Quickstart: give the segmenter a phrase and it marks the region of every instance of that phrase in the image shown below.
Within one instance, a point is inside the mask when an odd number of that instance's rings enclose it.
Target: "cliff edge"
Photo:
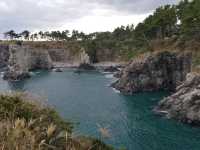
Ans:
[[[115,88],[125,94],[133,94],[139,92],[153,91],[164,90],[168,90],[173,91],[180,83],[186,79],[186,77],[187,73],[191,72],[192,59],[192,55],[189,53],[172,53],[165,51],[167,52],[161,52],[154,54],[148,54],[140,58],[134,60],[130,62],[128,66],[120,73],[120,79],[112,85]]]

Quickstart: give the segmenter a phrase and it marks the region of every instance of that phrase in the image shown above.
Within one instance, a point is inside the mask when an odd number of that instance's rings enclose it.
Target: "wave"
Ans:
[[[113,74],[106,74],[105,77],[110,79],[114,78]]]
[[[115,93],[122,93],[120,91],[114,88],[112,88]]]

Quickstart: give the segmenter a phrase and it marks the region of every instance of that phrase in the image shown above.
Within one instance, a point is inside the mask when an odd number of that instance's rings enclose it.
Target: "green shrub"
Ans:
[[[26,149],[35,150],[47,150],[51,149],[62,150],[89,150],[87,149],[96,150],[112,150],[112,148],[106,145],[100,141],[92,138],[84,137],[73,137],[72,130],[72,124],[63,120],[58,114],[55,110],[38,101],[34,101],[29,98],[26,93],[17,93],[13,94],[4,94],[0,95],[0,149],[9,150],[28,150]]]

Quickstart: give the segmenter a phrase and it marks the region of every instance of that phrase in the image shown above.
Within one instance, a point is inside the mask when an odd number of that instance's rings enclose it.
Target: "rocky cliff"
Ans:
[[[71,49],[62,49],[64,48],[59,49],[55,49],[51,48],[53,49],[46,49],[44,50],[48,51],[51,58],[53,62],[61,62],[69,64],[76,66],[82,63],[90,63],[90,59],[88,55],[85,51],[84,49],[77,50],[79,51],[75,53],[76,52],[69,50]]]
[[[8,66],[8,70],[5,74],[4,79],[13,80],[18,80],[22,79],[26,77],[29,77],[29,73],[27,73],[31,70],[40,69],[49,69],[53,67],[51,59],[49,55],[48,51],[37,49],[31,49],[27,46],[11,45],[10,44],[8,49],[9,53]]]
[[[170,96],[162,100],[159,104],[155,109],[156,112],[166,115],[169,118],[174,118],[183,122],[184,122],[197,125],[197,124],[200,125],[200,75],[194,74],[190,73],[192,74],[188,74],[187,79],[187,80],[177,87],[176,92]]]
[[[174,90],[181,82],[185,80],[187,73],[191,71],[191,63],[192,65],[191,58],[191,54],[187,53],[181,53],[183,54],[176,53],[164,52],[160,52],[155,54],[150,54],[134,60],[130,62],[128,66],[120,73],[120,78],[117,82],[113,84],[113,88],[114,87],[119,90],[123,93],[128,94],[132,94],[138,92],[150,91],[165,90]]]
[[[29,71],[39,69],[51,69],[52,67],[77,66],[77,67],[81,64],[90,64],[90,59],[88,55],[83,48],[75,52],[74,50],[59,48],[42,48],[42,46],[34,47],[30,45],[21,45],[9,44],[7,45],[0,45],[0,68],[6,67],[8,71],[4,74],[4,79],[11,80],[20,80],[24,78],[29,77]],[[60,64],[64,64],[65,65],[60,65]]]
[[[0,67],[1,69],[7,67],[8,63],[9,55],[10,57],[9,50],[9,46],[7,45],[0,45]]]

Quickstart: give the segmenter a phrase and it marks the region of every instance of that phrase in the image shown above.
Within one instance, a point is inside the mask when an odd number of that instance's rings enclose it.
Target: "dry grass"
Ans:
[[[27,98],[27,94],[15,93],[13,94],[1,94],[0,97],[0,150],[55,150],[101,150],[112,150],[112,148],[108,146],[101,142],[101,141],[86,137],[72,137],[72,124],[68,122],[63,121],[59,116],[52,108],[42,105],[38,102],[32,101]]]

